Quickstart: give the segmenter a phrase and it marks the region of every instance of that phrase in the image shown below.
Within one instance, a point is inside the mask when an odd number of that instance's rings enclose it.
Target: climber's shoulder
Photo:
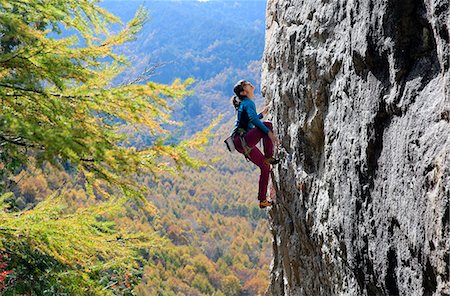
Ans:
[[[252,109],[256,109],[256,106],[254,102],[248,98],[245,98],[242,102],[242,104],[241,104],[244,110]]]

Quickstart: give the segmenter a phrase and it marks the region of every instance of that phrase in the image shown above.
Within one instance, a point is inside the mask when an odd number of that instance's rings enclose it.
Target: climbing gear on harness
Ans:
[[[241,128],[240,127],[237,131],[237,133],[239,136],[241,143],[241,145],[243,149],[243,153],[248,162],[250,158],[250,153],[252,149],[252,148],[248,146],[245,140],[245,136],[246,132],[245,129]]]
[[[268,207],[273,205],[273,202],[272,201],[268,201],[267,199],[265,200],[260,201],[259,206],[261,209],[264,208]]]

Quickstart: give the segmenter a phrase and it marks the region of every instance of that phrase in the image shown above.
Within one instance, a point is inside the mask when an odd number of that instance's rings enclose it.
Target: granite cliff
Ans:
[[[266,101],[272,103],[272,119],[281,142],[279,152],[282,162],[274,168],[277,187],[277,202],[270,212],[274,257],[268,295],[450,295],[449,249],[450,143],[450,2],[446,0],[268,0],[266,19],[266,40],[263,64],[262,88]]]

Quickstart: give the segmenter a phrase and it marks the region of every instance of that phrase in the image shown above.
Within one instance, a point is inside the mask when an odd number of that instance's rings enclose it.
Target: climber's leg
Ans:
[[[272,140],[270,139],[268,135],[266,135],[262,137],[263,140],[264,154],[267,159],[272,158],[274,153],[273,144]],[[264,126],[265,125],[270,129],[268,130],[273,131],[273,127],[271,122],[264,122]]]
[[[266,200],[267,196],[267,190],[269,178],[270,171],[270,167],[265,160],[265,157],[257,147],[253,147],[249,155],[249,159],[256,165],[260,168],[259,187],[258,196],[258,200],[263,201],[261,200]]]
[[[264,152],[265,158],[269,158],[273,157],[273,144],[271,140],[267,134],[266,134],[258,128],[254,127],[256,128],[251,129],[245,136],[245,140],[247,144],[250,148],[256,146],[256,145],[261,139],[263,140]],[[268,122],[263,122],[265,126],[267,126],[272,132],[273,128],[272,123]]]

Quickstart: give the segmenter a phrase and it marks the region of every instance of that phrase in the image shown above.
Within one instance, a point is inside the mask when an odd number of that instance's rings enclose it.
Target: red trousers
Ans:
[[[244,137],[245,141],[247,145],[251,150],[249,154],[249,159],[256,165],[260,168],[259,188],[258,195],[258,200],[265,200],[266,198],[268,184],[270,173],[270,166],[265,160],[272,157],[274,152],[273,149],[273,144],[269,136],[259,129],[260,128],[255,127],[247,132]],[[244,149],[243,149],[239,135],[234,136],[234,143],[237,151],[244,154]],[[263,140],[264,156],[262,153],[256,146],[261,139]],[[272,123],[268,122],[263,122],[264,126],[265,124],[272,132],[273,128]]]

